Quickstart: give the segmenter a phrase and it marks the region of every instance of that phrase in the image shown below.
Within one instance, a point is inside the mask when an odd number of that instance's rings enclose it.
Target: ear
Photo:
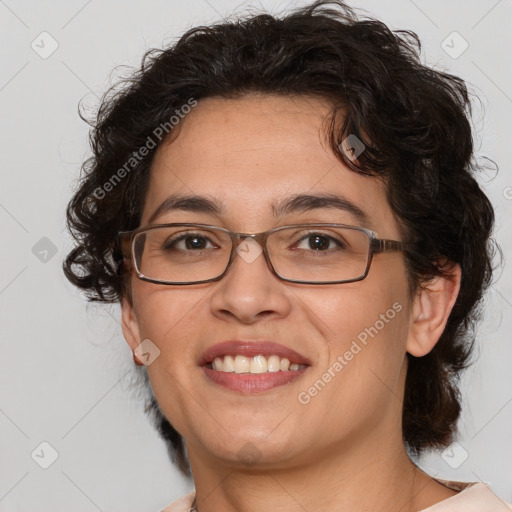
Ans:
[[[408,353],[416,357],[421,357],[429,353],[439,340],[444,330],[460,289],[461,270],[459,265],[445,262],[442,267],[449,270],[451,275],[444,277],[439,275],[422,285],[413,302],[409,335],[406,347]]]
[[[132,352],[139,345],[141,341],[139,327],[132,302],[128,298],[124,298],[121,305],[122,309],[121,323],[122,327],[122,331],[125,339],[131,348]]]

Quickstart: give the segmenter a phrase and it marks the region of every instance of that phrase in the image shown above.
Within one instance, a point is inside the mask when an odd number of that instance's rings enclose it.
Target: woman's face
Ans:
[[[334,445],[350,447],[362,440],[373,450],[378,438],[401,437],[401,414],[410,313],[403,255],[400,251],[375,255],[368,277],[358,282],[321,286],[284,282],[271,273],[262,255],[249,262],[237,254],[228,272],[220,281],[188,286],[169,286],[147,283],[133,276],[131,281],[133,304],[123,303],[123,329],[132,349],[148,338],[161,352],[147,368],[153,390],[164,415],[185,438],[190,459],[201,458],[229,466],[246,463],[249,457],[268,467],[283,467],[326,456]],[[152,214],[171,194],[206,196],[223,207],[219,214],[174,209],[152,219],[150,223],[191,222],[213,224],[237,232],[256,233],[287,224],[325,222],[363,226],[362,221],[347,209],[327,207],[292,212],[276,217],[271,206],[299,194],[340,196],[363,211],[369,220],[364,226],[373,230],[382,238],[400,240],[398,225],[387,202],[383,182],[354,173],[336,159],[325,142],[320,125],[330,106],[319,99],[251,95],[238,100],[204,99],[180,122],[178,138],[158,149],[153,162],[141,225],[147,225]],[[312,363],[294,381],[250,394],[221,386],[208,377],[200,363],[204,350],[225,340],[271,341],[298,352]]]

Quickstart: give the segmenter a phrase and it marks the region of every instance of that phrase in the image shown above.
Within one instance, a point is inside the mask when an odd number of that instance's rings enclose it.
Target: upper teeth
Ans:
[[[272,355],[267,358],[262,355],[258,355],[251,358],[241,355],[232,356],[228,355],[222,357],[216,357],[212,362],[212,366],[214,370],[226,372],[245,373],[259,373],[285,371],[295,371],[305,366],[295,363],[290,363],[289,359],[280,357],[276,355]]]

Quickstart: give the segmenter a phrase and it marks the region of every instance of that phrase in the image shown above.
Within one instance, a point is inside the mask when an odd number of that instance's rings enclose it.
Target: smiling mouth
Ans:
[[[242,374],[259,374],[266,373],[289,372],[297,371],[307,367],[308,365],[293,362],[286,358],[275,355],[265,356],[261,354],[252,357],[241,355],[226,355],[222,357],[216,357],[210,362],[205,365],[205,367],[215,371],[222,372]]]

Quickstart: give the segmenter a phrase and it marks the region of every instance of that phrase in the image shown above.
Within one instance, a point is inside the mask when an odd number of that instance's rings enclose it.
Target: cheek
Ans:
[[[378,283],[363,280],[359,282],[341,285],[337,288],[315,292],[309,291],[307,296],[303,295],[303,301],[319,320],[319,326],[323,325],[322,331],[326,338],[332,340],[332,344],[337,346],[341,349],[345,348],[347,341],[357,339],[363,342],[367,339],[381,333],[395,333],[404,330],[398,327],[406,319],[408,298],[405,285],[385,279]]]
[[[189,364],[195,357],[192,345],[189,340],[198,338],[194,336],[199,332],[204,331],[204,326],[198,318],[201,310],[208,299],[208,290],[204,288],[188,289],[173,289],[139,281],[133,291],[133,301],[139,327],[141,339],[150,339],[160,350],[161,362],[165,362],[165,367],[173,371],[179,371],[185,364]]]
[[[344,386],[347,391],[359,394],[360,390],[375,383],[379,378],[384,382],[390,382],[393,388],[401,371],[405,355],[409,321],[409,303],[406,279],[401,265],[397,263],[396,268],[388,266],[382,269],[376,265],[373,269],[372,278],[309,294],[304,300],[313,314],[309,318],[316,318],[317,328],[327,343],[328,353],[327,360],[322,361],[320,372],[330,369],[331,373],[344,374]]]
[[[191,309],[200,297],[192,297],[189,291],[174,287],[150,283],[140,280],[134,280],[132,283],[132,290],[134,309],[142,335],[149,332],[158,333],[170,332]]]
[[[163,413],[177,431],[187,433],[188,423],[186,419],[190,414],[190,394],[197,376],[194,372],[201,372],[200,368],[196,366],[196,352],[190,340],[198,339],[200,331],[204,331],[204,324],[197,318],[208,296],[206,289],[188,290],[163,288],[140,280],[133,291],[134,306],[138,321],[141,339],[148,339],[158,347],[159,355],[147,368],[152,390]]]
[[[332,431],[359,429],[365,428],[384,415],[388,409],[401,402],[397,398],[401,393],[407,332],[407,311],[405,306],[396,296],[379,293],[367,295],[355,289],[351,289],[323,299],[322,311],[317,313],[324,321],[323,332],[328,350],[327,360],[323,360],[309,383],[310,387],[304,391],[310,396],[313,409],[321,416]]]

